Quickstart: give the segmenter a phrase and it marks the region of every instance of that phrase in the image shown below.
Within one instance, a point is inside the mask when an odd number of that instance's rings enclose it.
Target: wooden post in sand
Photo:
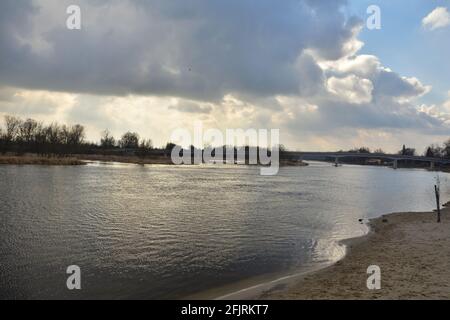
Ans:
[[[440,203],[440,201],[439,189],[436,184],[435,187],[435,191],[437,207],[437,222],[440,223],[441,221]]]

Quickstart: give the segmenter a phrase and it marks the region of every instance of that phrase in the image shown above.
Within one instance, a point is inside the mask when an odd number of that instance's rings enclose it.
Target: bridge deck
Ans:
[[[405,160],[428,162],[447,164],[450,164],[450,159],[437,158],[418,156],[411,156],[388,154],[366,153],[335,152],[287,152],[287,154],[300,158],[334,158],[349,158],[351,157],[356,158],[379,159],[385,159],[394,161]]]

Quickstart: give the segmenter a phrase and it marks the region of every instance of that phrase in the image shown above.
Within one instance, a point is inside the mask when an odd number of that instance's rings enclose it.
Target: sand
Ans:
[[[384,216],[371,221],[369,225],[371,229],[370,233],[364,237],[348,240],[343,243],[347,246],[347,253],[345,257],[334,265],[304,276],[300,279],[284,287],[270,290],[259,297],[263,299],[450,299],[450,208],[442,209],[442,223],[436,223],[436,213],[396,213]],[[367,269],[371,265],[378,265],[381,270],[381,290],[368,290],[366,284],[368,276]]]

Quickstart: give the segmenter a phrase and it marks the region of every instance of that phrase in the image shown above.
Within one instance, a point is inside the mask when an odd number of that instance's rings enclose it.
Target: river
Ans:
[[[290,274],[332,262],[342,257],[344,251],[337,241],[365,234],[367,228],[357,220],[391,212],[431,210],[435,205],[433,190],[437,173],[423,170],[360,166],[333,167],[330,163],[312,163],[307,167],[283,167],[277,176],[260,176],[257,167],[237,166],[148,166],[92,163],[86,166],[59,167],[47,166],[0,166],[0,299],[152,299],[181,298],[212,289],[240,283],[253,284],[263,280]],[[81,268],[82,290],[68,291],[66,268],[74,264]],[[448,174],[439,173],[443,200],[449,200]]]

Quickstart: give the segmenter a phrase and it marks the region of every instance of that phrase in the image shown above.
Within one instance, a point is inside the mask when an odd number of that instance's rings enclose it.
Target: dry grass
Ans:
[[[27,154],[20,156],[9,154],[4,155],[0,155],[0,165],[4,165],[8,164],[13,165],[24,165],[28,164],[37,165],[80,165],[87,164],[83,161],[115,162],[121,163],[142,164],[140,165],[149,164],[174,165],[170,157],[156,156],[140,157],[136,156],[114,155],[103,155],[99,154],[81,155],[74,155],[71,157],[44,157],[33,154]],[[290,160],[280,160],[280,166],[307,166],[308,164],[302,161]]]
[[[173,163],[170,157],[146,157],[128,156],[106,155],[77,155],[77,157],[83,160],[91,161],[110,162],[128,163],[137,164],[157,164],[172,165]]]
[[[79,165],[83,165],[86,163],[75,158],[70,158],[48,157],[44,157],[27,155],[25,156],[0,156],[0,165],[53,165],[66,166]]]
[[[281,159],[280,161],[280,165],[283,166],[308,166],[308,163],[304,162],[300,160],[293,160],[285,159]]]

